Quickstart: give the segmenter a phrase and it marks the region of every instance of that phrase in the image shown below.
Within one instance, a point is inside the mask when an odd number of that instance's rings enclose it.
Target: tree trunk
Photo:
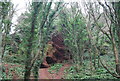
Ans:
[[[26,81],[30,81],[27,79],[30,79],[31,70],[32,68],[31,63],[32,57],[31,56],[32,50],[33,46],[32,48],[35,34],[35,27],[37,15],[39,11],[38,12],[39,6],[39,4],[38,4],[34,2],[33,1],[33,6],[34,10],[33,11],[31,20],[32,20],[31,24],[30,37],[28,39],[28,43],[27,48],[28,46],[26,53],[27,54],[27,58],[25,68],[24,80]]]
[[[120,69],[119,58],[119,54],[118,50],[116,46],[115,40],[112,35],[112,38],[113,50],[115,58],[116,67],[116,71],[120,76]]]
[[[113,7],[115,10],[115,14],[114,12],[116,19],[115,25],[117,28],[116,29],[116,33],[118,37],[118,44],[115,42],[115,37],[114,39],[112,35],[112,37],[113,49],[115,57],[116,68],[116,72],[120,75],[120,68],[119,59],[119,55],[120,51],[118,50],[120,48],[120,29],[119,31],[120,27],[120,2],[113,2],[112,5],[113,3]],[[117,50],[117,46],[115,45],[118,45],[118,49]]]

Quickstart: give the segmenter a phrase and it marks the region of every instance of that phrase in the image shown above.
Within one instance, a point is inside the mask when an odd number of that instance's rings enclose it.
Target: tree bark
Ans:
[[[39,6],[39,4],[38,4],[34,2],[33,1],[33,6],[34,10],[33,11],[31,20],[32,20],[31,24],[30,37],[28,39],[28,43],[27,48],[28,46],[26,53],[27,54],[27,58],[25,68],[24,80],[26,81],[30,81],[27,79],[30,79],[31,70],[32,68],[31,63],[32,59],[31,55],[32,51],[33,46],[32,48],[35,34],[35,26],[37,15],[39,11],[38,12]]]
[[[113,51],[114,53],[116,66],[116,71],[120,76],[120,70],[119,57],[119,53],[117,48],[116,45],[114,37],[113,36],[111,37],[112,39]]]

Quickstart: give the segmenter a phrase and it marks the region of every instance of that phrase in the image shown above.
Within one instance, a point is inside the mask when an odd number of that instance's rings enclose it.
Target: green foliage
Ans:
[[[7,77],[5,71],[5,67],[2,65],[0,66],[1,70],[4,70],[2,71],[0,71],[0,78],[6,79]]]
[[[102,67],[102,66],[101,64],[98,68],[97,66],[97,69],[95,69],[92,67],[91,69],[90,65],[91,67],[90,62],[89,60],[85,60],[83,66],[81,66],[78,68],[77,69],[78,65],[76,68],[76,65],[73,65],[69,68],[65,70],[65,73],[64,78],[67,79],[114,79],[116,78],[112,77],[113,76],[109,74],[107,70]],[[109,69],[112,73],[116,73],[115,72],[113,68],[115,68],[115,64],[113,60],[114,60],[113,56],[111,57],[107,55],[103,55],[105,56],[100,58],[105,60],[103,62],[105,66],[109,67]]]
[[[52,74],[57,73],[63,65],[64,64],[57,64],[59,63],[55,64],[49,68],[48,72],[50,72]]]
[[[88,35],[89,34],[86,28],[87,23],[87,19],[83,18],[85,17],[79,7],[78,3],[72,3],[68,5],[71,7],[67,7],[61,2],[56,3],[50,2],[33,2],[30,6],[29,10],[22,14],[21,15],[18,20],[18,23],[15,28],[15,32],[14,34],[10,34],[11,28],[13,25],[11,19],[12,21],[13,11],[14,13],[13,4],[10,2],[0,2],[0,19],[1,17],[0,24],[1,24],[0,29],[0,36],[1,38],[3,34],[3,37],[0,41],[0,45],[2,48],[0,47],[0,54],[1,52],[1,48],[3,53],[3,61],[7,63],[18,63],[24,65],[28,68],[31,67],[29,71],[32,69],[34,75],[37,80],[38,76],[38,72],[41,61],[45,55],[46,48],[46,44],[51,37],[51,34],[57,31],[62,33],[64,37],[64,41],[66,46],[69,50],[73,58],[73,65],[65,71],[66,74],[64,78],[67,79],[104,79],[102,78],[109,79],[113,79],[113,78],[99,63],[99,57],[106,60],[102,62],[108,67],[108,69],[114,74],[114,70],[110,68],[116,68],[115,65],[116,67],[114,60],[112,50],[113,45],[112,44],[111,39],[104,33],[99,28],[104,29],[105,28],[103,28],[105,24],[98,21],[99,17],[98,18],[97,23],[93,22],[93,20],[88,23],[92,26],[87,27],[90,29],[91,37],[90,39]],[[120,16],[119,3],[114,3],[116,14],[112,14],[114,15],[114,17],[118,17],[118,19],[116,18],[115,23],[112,23],[112,18],[111,14],[108,22],[111,20],[111,29],[107,32],[108,36],[115,38],[116,46],[118,48],[120,47],[119,42],[120,44],[119,29],[119,18]],[[10,68],[9,75],[9,77],[6,77],[6,75],[4,71],[2,77],[5,78],[11,79],[12,77],[11,71],[15,71],[22,79],[25,72],[27,74],[28,69],[24,70],[26,69],[22,67],[16,67],[14,68]],[[56,64],[52,66],[51,66],[49,70],[50,73],[57,73],[63,65],[61,64]],[[105,56],[100,56],[96,54],[95,48],[96,46],[99,51],[100,55],[102,54]],[[98,7],[94,10],[96,13],[99,8]],[[87,50],[85,54],[84,52],[85,48]],[[89,13],[93,12],[92,11],[91,8]],[[53,8],[52,4],[56,6]],[[93,17],[94,13],[90,15]],[[38,54],[37,58],[34,57]],[[100,14],[100,18],[101,16],[103,14]],[[97,15],[94,16],[97,18]],[[94,65],[98,65],[97,67]],[[33,62],[33,64],[30,63]],[[97,26],[99,27],[98,29]]]
[[[4,61],[8,63],[19,63],[24,65],[25,64],[25,60],[26,56],[24,55],[12,54],[14,55],[8,55],[4,56]]]
[[[4,81],[4,79],[6,80],[6,79],[13,79],[13,73],[15,73],[14,76],[17,76],[17,78],[23,79],[23,74],[24,74],[24,66],[17,63],[6,63],[8,66],[2,66],[3,72],[2,71],[0,71],[0,75]],[[8,70],[8,71],[5,71],[5,70]],[[8,68],[8,69],[5,68]],[[7,73],[6,72],[7,72]],[[6,75],[7,74],[7,75]]]
[[[86,43],[86,41],[88,41],[87,33],[85,23],[85,19],[84,19],[82,14],[80,10],[78,9],[77,8],[77,3],[74,3],[72,4],[70,9],[65,8],[62,10],[61,11],[59,17],[58,26],[59,24],[58,31],[63,32],[64,38],[65,40],[64,41],[66,45],[66,47],[67,45],[69,49],[71,50],[73,51],[71,51],[73,55],[72,54],[74,61],[74,62],[79,63],[81,62],[82,63],[83,50]],[[70,12],[72,13],[69,13]]]
[[[74,72],[76,72],[75,66],[71,66],[70,68],[65,70],[65,72],[71,72],[69,73],[74,74]]]
[[[64,79],[114,79],[114,77],[113,77],[103,68],[102,67],[97,69],[98,70],[90,71],[90,69],[86,67],[88,67],[89,66],[84,66],[80,68],[79,67],[79,72],[76,72],[75,68],[76,67],[72,66],[67,70],[65,72]],[[72,69],[71,70],[71,68],[72,68]]]
[[[14,71],[16,72],[16,75],[17,73],[21,80],[22,79],[24,78],[24,74],[25,70],[24,67],[14,67]]]

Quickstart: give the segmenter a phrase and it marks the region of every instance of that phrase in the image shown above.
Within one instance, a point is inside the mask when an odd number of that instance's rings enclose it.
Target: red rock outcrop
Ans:
[[[63,61],[68,59],[69,58],[65,56],[66,52],[66,47],[64,43],[64,38],[63,40],[62,34],[59,33],[57,34],[52,35],[51,41],[48,42],[47,46],[48,46],[46,50],[46,55],[42,64],[41,63],[41,67],[49,67],[50,65],[48,64],[61,63]]]

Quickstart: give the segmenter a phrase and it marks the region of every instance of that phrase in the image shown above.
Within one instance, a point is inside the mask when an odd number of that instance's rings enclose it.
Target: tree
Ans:
[[[96,13],[94,11],[94,6],[90,5],[89,10],[89,12],[88,12],[91,16],[91,17],[94,21],[94,23],[97,29],[98,27],[99,31],[101,31],[103,34],[104,35],[108,38],[106,39],[111,42],[113,54],[114,54],[116,66],[116,70],[117,74],[114,74],[109,71],[107,67],[105,67],[105,66],[101,61],[100,59],[100,61],[101,63],[108,72],[115,77],[119,78],[119,75],[118,75],[120,71],[119,68],[120,68],[119,63],[119,56],[117,55],[119,55],[117,43],[118,37],[115,36],[117,36],[116,31],[117,31],[117,27],[115,27],[116,19],[115,21],[116,17],[116,14],[115,14],[113,9],[115,8],[112,8],[111,3],[108,4],[106,1],[103,5],[103,3],[98,1],[99,2],[95,4],[98,4],[103,7],[103,12],[101,13],[97,13],[99,14],[97,19],[96,17]],[[102,25],[101,26],[100,21],[101,23],[100,18],[104,18],[105,22],[104,20],[105,23]],[[92,3],[90,4],[94,4],[96,3]]]
[[[111,14],[110,14],[112,18],[111,20],[112,22],[113,17],[114,16],[115,16],[115,20],[113,20],[113,22],[116,22],[114,24],[116,28],[114,28],[116,32],[117,38],[116,40],[118,40],[118,44],[117,42],[118,47],[115,48],[119,48],[117,49],[116,49],[114,48],[115,52],[116,50],[115,54],[116,60],[116,71],[119,75],[120,77],[120,66],[119,62],[120,64],[119,57],[120,51],[118,49],[120,48],[120,30],[119,32],[120,26],[119,28],[120,24],[120,9],[119,11],[120,7],[120,2],[113,2],[112,4],[115,11],[113,16],[111,12]],[[110,8],[109,5],[108,7]],[[107,4],[106,3],[106,5],[107,5]],[[118,51],[119,52],[117,52],[117,51]]]
[[[13,15],[15,11],[13,8],[13,4],[10,2],[0,2],[1,10],[1,28],[0,28],[2,32],[1,31],[2,37],[2,42],[3,40],[2,45],[2,58],[3,58],[6,46],[6,42],[8,34],[10,34],[12,22],[11,21],[13,17]]]
[[[12,26],[12,21],[11,21],[13,17],[13,15],[15,11],[15,9],[13,9],[13,4],[10,2],[0,2],[0,60],[3,64],[4,63],[3,60],[7,46],[7,43],[9,43],[8,39],[9,41],[9,39]],[[3,70],[3,66],[1,66],[2,68]],[[3,76],[2,78],[4,78]],[[3,72],[2,73],[3,75]]]
[[[25,81],[30,78],[31,70],[32,67],[31,64],[32,57],[31,57],[33,46],[34,48],[33,43],[35,40],[35,28],[37,16],[38,16],[39,8],[41,4],[42,3],[37,3],[33,2],[32,4],[33,8],[31,22],[31,26],[30,30],[28,34],[29,34],[29,36],[27,40],[28,44],[27,42],[26,56],[27,58],[25,68],[25,73],[24,77]]]
[[[41,63],[45,55],[45,51],[46,43],[48,40],[49,38],[50,40],[49,36],[51,32],[49,31],[52,31],[52,24],[56,14],[58,12],[58,8],[60,8],[61,2],[57,3],[56,2],[56,7],[53,9],[51,8],[52,4],[55,4],[51,2],[33,2],[29,11],[30,12],[26,12],[26,13],[21,15],[21,17],[24,17],[20,19],[19,22],[18,28],[16,28],[16,34],[18,34],[22,41],[20,45],[19,46],[21,50],[22,51],[23,51],[26,56],[26,60],[27,58],[25,65],[26,66],[25,69],[26,69],[24,77],[25,79],[26,80],[30,78],[31,71],[33,71],[34,76],[37,80],[38,76],[38,71]]]
[[[83,55],[86,43],[88,38],[87,37],[87,33],[85,27],[86,27],[85,25],[85,21],[82,14],[80,9],[78,5],[78,3],[71,3],[70,6],[71,6],[68,10],[65,6],[64,9],[59,13],[61,13],[59,17],[61,19],[58,21],[59,25],[58,30],[62,32],[63,32],[63,33],[65,40],[66,41],[64,41],[69,50],[73,50],[69,52],[73,53],[72,54],[73,60],[74,62],[72,63],[75,63],[78,67],[79,69],[79,65],[82,65],[83,63]]]

